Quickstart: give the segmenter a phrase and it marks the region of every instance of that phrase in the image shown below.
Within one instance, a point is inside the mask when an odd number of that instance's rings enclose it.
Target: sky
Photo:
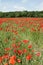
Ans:
[[[43,0],[0,0],[0,11],[4,12],[15,11],[25,11],[23,10],[27,11],[25,10],[30,11],[42,11],[43,9]]]

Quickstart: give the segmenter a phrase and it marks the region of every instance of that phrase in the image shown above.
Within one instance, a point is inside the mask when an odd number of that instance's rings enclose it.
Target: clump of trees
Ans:
[[[4,18],[4,17],[8,18],[13,17],[11,18],[16,17],[43,17],[43,11],[16,11],[14,12],[0,12],[0,18]]]

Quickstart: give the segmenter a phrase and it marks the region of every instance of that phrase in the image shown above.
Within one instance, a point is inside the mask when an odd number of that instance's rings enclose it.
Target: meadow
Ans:
[[[43,65],[43,18],[0,18],[0,65]]]

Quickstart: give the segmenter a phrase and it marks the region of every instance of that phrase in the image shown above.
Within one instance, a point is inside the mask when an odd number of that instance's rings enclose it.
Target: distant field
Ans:
[[[24,21],[25,22],[25,21],[31,21],[32,19],[33,21],[39,21],[40,22],[40,21],[42,22],[43,21],[43,18],[28,18],[29,17],[25,18],[25,17],[23,18],[23,17],[21,18],[20,16],[19,18],[0,18],[0,24],[1,22],[6,22],[7,20],[12,20],[15,21],[15,22],[18,21],[19,22],[19,21],[22,21],[22,22]],[[23,21],[22,20],[23,20]]]
[[[43,65],[43,18],[0,18],[0,65]]]

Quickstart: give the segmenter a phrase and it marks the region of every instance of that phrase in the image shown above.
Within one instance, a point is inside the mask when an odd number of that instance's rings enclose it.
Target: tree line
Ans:
[[[43,17],[43,11],[17,11],[13,12],[0,12],[0,18],[5,18],[3,17],[8,18],[13,17],[11,18],[16,17]]]

